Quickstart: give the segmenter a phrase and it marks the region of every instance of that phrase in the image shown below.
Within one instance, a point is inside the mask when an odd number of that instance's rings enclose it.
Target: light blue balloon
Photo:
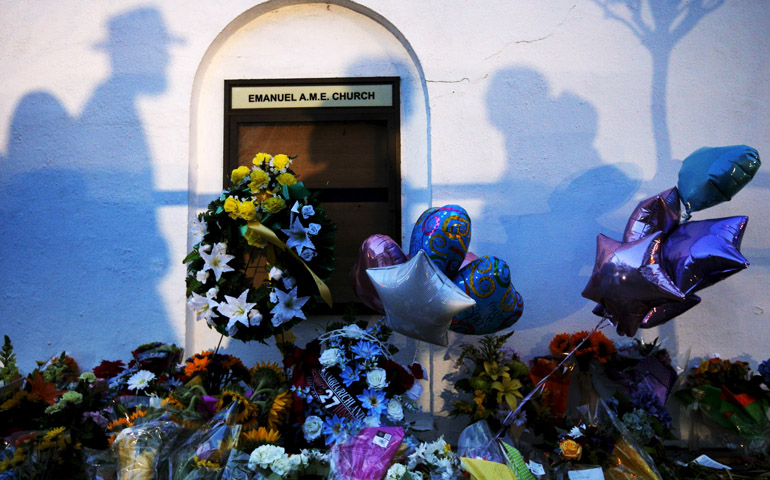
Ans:
[[[729,200],[751,180],[761,164],[757,150],[745,145],[721,147],[705,147],[695,151],[684,160],[679,172],[678,189],[688,215],[694,211],[701,210]]]

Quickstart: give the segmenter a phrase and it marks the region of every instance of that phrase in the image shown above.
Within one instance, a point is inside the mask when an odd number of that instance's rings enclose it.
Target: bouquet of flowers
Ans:
[[[331,297],[324,283],[334,270],[333,242],[336,229],[317,200],[317,195],[309,192],[291,169],[292,158],[282,154],[273,156],[261,152],[254,157],[252,167],[241,166],[231,173],[232,186],[195,219],[191,228],[194,247],[184,260],[187,265],[187,290],[188,304],[198,320],[202,319],[222,334],[244,341],[256,340],[262,341],[293,326],[305,318],[304,309],[308,308],[317,295],[331,305]],[[269,272],[266,280],[259,272]]]
[[[450,445],[445,442],[442,435],[437,440],[430,442],[423,442],[408,451],[404,462],[396,462],[389,468],[385,477],[386,480],[415,480],[432,479],[451,480],[462,476],[460,461],[452,450]]]
[[[469,415],[472,421],[485,420],[496,420],[494,427],[515,409],[530,385],[528,368],[516,351],[504,345],[514,332],[497,336],[483,336],[478,345],[462,344],[460,355],[456,363],[468,375],[459,379],[455,384],[457,390],[473,396],[472,400],[457,400],[451,412],[452,416]],[[517,420],[523,425],[524,418]]]
[[[764,374],[753,374],[747,362],[726,360],[717,357],[702,361],[697,368],[690,372],[681,388],[675,392],[676,397],[691,411],[700,411],[716,424],[739,435],[749,441],[751,450],[765,451],[770,440],[770,422],[767,415],[770,407],[770,394],[767,362],[763,363],[759,370]]]
[[[426,379],[425,369],[417,362],[404,367],[392,359],[396,348],[386,343],[391,331],[378,322],[366,329],[354,323],[332,329],[310,343],[303,349],[293,346],[284,350],[286,356],[284,363],[293,369],[292,377],[293,391],[302,406],[296,418],[302,430],[305,441],[312,443],[322,440],[324,444],[331,445],[357,433],[364,427],[393,426],[408,427],[404,412],[417,410],[416,402],[424,389],[419,381]]]

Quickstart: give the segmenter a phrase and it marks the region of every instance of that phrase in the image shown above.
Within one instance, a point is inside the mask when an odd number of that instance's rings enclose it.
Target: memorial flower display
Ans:
[[[354,322],[329,330],[302,348],[292,345],[284,345],[285,358],[283,363],[292,369],[292,388],[297,401],[302,402],[303,408],[298,418],[305,441],[314,445],[322,444],[329,445],[356,434],[364,427],[393,426],[408,427],[406,412],[417,410],[417,402],[423,390],[422,383],[428,375],[419,363],[400,365],[391,356],[398,350],[386,341],[392,332],[378,321],[370,326],[360,326]]]
[[[244,341],[262,341],[295,325],[306,318],[305,312],[317,299],[331,304],[331,296],[325,284],[334,269],[334,237],[336,229],[317,199],[298,179],[291,167],[292,159],[285,154],[273,155],[258,153],[254,158],[251,167],[242,166],[232,171],[230,187],[191,223],[190,234],[194,247],[184,260],[187,265],[187,303],[197,320],[202,320],[222,334]]]

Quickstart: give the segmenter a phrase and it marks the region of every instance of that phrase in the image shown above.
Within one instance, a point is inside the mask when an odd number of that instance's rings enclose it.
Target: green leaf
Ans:
[[[183,263],[184,264],[197,260],[201,258],[198,249],[194,249],[184,258]]]
[[[298,183],[289,187],[291,198],[298,199],[303,199],[310,196],[310,191],[306,188],[302,182],[298,182]]]

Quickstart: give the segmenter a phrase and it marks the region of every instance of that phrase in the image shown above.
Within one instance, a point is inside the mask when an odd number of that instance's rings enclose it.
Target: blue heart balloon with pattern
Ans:
[[[494,333],[510,327],[521,317],[523,310],[523,300],[512,284],[510,269],[506,262],[498,258],[484,256],[462,265],[467,256],[471,237],[471,220],[466,210],[458,205],[448,205],[441,207],[432,207],[421,214],[414,226],[411,236],[409,258],[413,257],[422,249],[442,272],[476,302],[475,306],[454,317],[450,325],[449,329],[459,333],[481,335]]]
[[[409,257],[413,258],[419,250],[423,250],[429,257],[448,278],[453,278],[460,268],[467,252],[471,237],[471,220],[466,210],[459,205],[448,205],[441,207],[431,208],[422,213],[416,222],[411,235]]]
[[[496,257],[483,256],[471,262],[459,271],[453,282],[469,296],[476,301],[476,305],[454,317],[450,325],[450,330],[460,333],[480,335],[491,334],[510,327],[516,323],[523,313],[523,298],[515,289],[511,281],[510,268],[506,262]]]

